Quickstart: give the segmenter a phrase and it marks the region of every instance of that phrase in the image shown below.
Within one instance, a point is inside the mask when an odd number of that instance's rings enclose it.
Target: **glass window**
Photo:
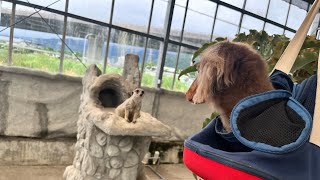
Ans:
[[[111,37],[109,50],[108,59],[108,66],[106,72],[109,73],[117,73],[122,74],[122,70],[124,62],[125,56],[127,54],[135,54],[139,56],[140,64],[143,57],[144,51],[144,46],[146,38],[141,36],[122,31],[118,30],[112,29],[111,33]]]
[[[72,18],[68,18],[67,25],[66,38],[65,42],[71,49],[75,54],[75,55],[71,52],[69,48],[65,46],[64,65],[64,73],[72,75],[83,75],[86,69],[84,67],[79,61],[79,59],[85,64],[89,65],[93,63],[97,64],[101,71],[102,70],[103,64],[105,57],[106,44],[108,31],[108,28],[90,23]]]
[[[161,87],[165,89],[172,89],[173,84],[173,80],[175,71],[175,68],[177,60],[178,50],[178,45],[168,44],[168,48],[166,56],[165,63],[163,71],[162,83]]]
[[[267,9],[269,0],[259,0],[258,4],[256,0],[248,0],[246,1],[245,10],[246,10],[253,13],[263,17],[267,16],[266,15]]]
[[[271,20],[284,25],[286,21],[288,11],[289,7],[289,4],[286,2],[282,0],[270,0],[270,4],[268,12],[267,18]]]
[[[267,23],[265,25],[264,31],[265,31],[270,35],[276,34],[281,35],[284,33],[284,29],[274,25]]]
[[[179,91],[186,92],[195,78],[195,73],[190,73],[187,75],[181,77],[179,81],[177,78],[178,76],[181,71],[186,68],[190,66],[190,64],[193,54],[196,51],[185,47],[181,47],[181,49],[179,57],[178,65],[173,89],[177,91]]]
[[[308,35],[316,35],[317,31],[317,30],[319,23],[320,14],[318,14],[320,13],[316,14],[315,19],[314,19],[308,32]]]
[[[264,23],[263,21],[247,15],[244,15],[243,18],[240,32],[244,32],[249,33],[249,30],[254,29],[258,31],[261,31],[263,28]]]
[[[151,1],[149,0],[129,1],[127,0],[116,0],[115,2],[113,18],[113,24],[130,29],[143,32],[146,32],[148,24],[151,7]]]
[[[217,15],[217,19],[222,20],[223,20],[230,23],[235,25],[239,25],[239,24],[241,13],[237,11],[231,9],[224,6],[219,6],[219,7]]]
[[[295,30],[297,30],[299,28],[307,13],[306,10],[302,9],[299,8],[299,7],[292,5],[290,5],[290,9],[287,23],[286,27],[287,26]]]
[[[170,39],[174,40],[179,41],[181,37],[181,34],[183,22],[185,12],[186,0],[179,0],[175,2],[174,10],[172,20],[170,35]]]
[[[223,6],[219,6],[218,10],[217,17],[215,24],[213,38],[214,39],[217,37],[227,37],[231,39],[233,39],[238,32],[238,28],[240,20],[240,17],[241,13],[231,9]]]
[[[157,65],[159,58],[159,51],[161,42],[157,40],[149,39],[148,42],[148,46],[147,46],[145,62],[142,78],[141,85],[143,86],[154,87],[155,79],[156,75]]]
[[[291,39],[294,37],[295,33],[294,33],[290,31],[285,30],[284,35],[285,33],[285,36]]]
[[[159,0],[155,0],[154,3],[152,18],[151,23],[150,30],[150,34],[152,34],[158,36],[162,36],[164,31],[164,24],[168,3],[167,1]]]
[[[56,9],[56,10],[65,11],[65,4],[66,0],[63,0],[56,2],[56,0],[19,0],[21,1],[28,2],[26,3],[30,2],[28,3],[39,5],[45,7],[49,6],[49,8]],[[53,3],[55,4],[52,4]]]
[[[235,6],[241,8],[243,7],[244,0],[220,0],[222,1]]]
[[[0,65],[5,64],[7,64],[8,56],[8,51],[10,32],[10,28],[7,28],[7,29],[1,32],[0,33]],[[7,3],[9,2],[2,1],[0,4],[1,5],[0,26],[0,30],[2,30],[5,28],[10,26],[10,21],[12,9],[12,3]]]
[[[59,69],[60,59],[61,42],[59,38],[55,33],[57,33],[61,37],[63,25],[63,21],[64,17],[60,15],[44,11],[39,12],[47,22],[46,24],[37,13],[29,18],[15,25],[14,33],[13,52],[12,63],[16,66],[21,66],[31,68],[39,69],[52,72],[58,72]],[[19,5],[17,5],[15,21],[18,21],[35,12],[35,9]],[[47,24],[48,23],[52,27],[50,28]],[[52,28],[54,32],[50,29]]]
[[[69,3],[68,12],[74,14],[88,18],[108,23],[110,19],[110,15],[111,11],[112,0],[80,0],[82,1],[76,0],[69,0]]]
[[[215,12],[216,10],[216,4],[211,2],[212,1],[204,0],[190,0],[189,2],[189,6],[187,14],[186,19],[183,37],[183,42],[189,44],[196,45],[194,46],[199,46],[206,42],[210,41],[210,38],[212,30]]]

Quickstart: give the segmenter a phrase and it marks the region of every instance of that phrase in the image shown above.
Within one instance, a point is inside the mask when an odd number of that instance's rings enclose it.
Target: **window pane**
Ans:
[[[8,49],[10,33],[10,28],[9,28],[1,32],[0,33],[0,65],[5,64],[7,64],[8,56]],[[1,2],[1,6],[0,29],[2,30],[7,27],[10,26],[10,21],[12,9],[12,3],[8,3],[8,2],[3,1]]]
[[[274,25],[267,23],[266,24],[264,30],[270,35],[276,34],[281,35],[283,34],[284,30],[284,29]]]
[[[186,92],[193,81],[195,77],[195,73],[190,73],[187,75],[181,77],[179,81],[177,78],[178,76],[181,71],[186,68],[190,66],[190,62],[195,51],[195,50],[190,49],[185,47],[181,47],[181,51],[180,52],[178,66],[176,74],[176,78],[174,84],[174,90],[179,91]]]
[[[285,23],[288,11],[289,5],[288,3],[282,0],[270,0],[270,4],[268,13],[267,18],[271,20],[279,23],[284,25]]]
[[[213,39],[215,39],[217,37],[227,37],[232,39],[238,32],[240,17],[241,13],[233,10],[229,8],[223,6],[219,6],[218,10],[217,17],[215,24],[214,31]]]
[[[44,11],[39,12],[42,16],[49,24],[54,31],[54,33],[47,24],[42,20],[38,14],[33,14],[30,18],[15,25],[14,35],[13,52],[13,65],[26,67],[44,70],[52,72],[58,72],[59,69],[60,59],[61,42],[59,38],[55,33],[57,33],[61,37],[63,25],[63,16]],[[35,12],[33,8],[17,5],[16,14],[15,20],[18,21]]]
[[[152,17],[150,30],[150,34],[152,34],[158,36],[162,36],[164,31],[164,24],[167,7],[168,3],[167,1],[159,0],[155,0],[154,3],[154,5]]]
[[[20,0],[21,1],[27,2],[29,1],[29,3],[39,5],[45,7],[49,6],[49,8],[56,9],[56,10],[65,11],[65,1],[67,0],[63,0],[56,2],[56,0]],[[53,3],[55,4],[52,4]],[[50,5],[51,4],[53,5]]]
[[[127,54],[135,54],[139,56],[139,63],[141,63],[143,58],[144,50],[145,37],[118,30],[112,29],[111,34],[111,40],[109,49],[108,60],[108,64],[107,73],[117,73],[122,74],[123,66],[126,53]]]
[[[170,35],[170,39],[174,40],[179,41],[181,37],[182,26],[185,12],[186,0],[178,0],[180,1],[176,1],[174,9],[172,21]]]
[[[190,0],[186,20],[184,31],[183,40],[184,43],[192,44],[196,46],[199,46],[208,41],[209,43],[212,30],[214,17],[216,9],[216,4],[206,0],[194,0]]]
[[[286,37],[290,38],[291,39],[294,37],[295,33],[285,30],[285,33],[284,33]]]
[[[154,85],[156,74],[157,64],[159,57],[160,41],[149,39],[148,42],[147,51],[146,53],[145,64],[143,72],[141,85],[143,86],[154,87]]]
[[[231,23],[238,26],[239,25],[240,17],[241,13],[237,11],[231,9],[223,6],[219,6],[217,15],[217,19],[226,21],[227,22]]]
[[[224,21],[216,20],[214,29],[213,38],[214,39],[218,37],[226,37],[230,39],[236,38],[235,37],[235,36],[238,32],[238,26],[236,26],[232,24],[228,23]]]
[[[241,8],[243,7],[244,0],[220,0],[226,2],[227,3],[235,6]]]
[[[261,31],[263,28],[264,23],[263,21],[252,17],[247,15],[244,15],[243,18],[242,22],[242,26],[240,32],[244,32],[249,33],[249,30],[254,29],[258,31]]]
[[[318,14],[320,13],[316,14],[315,19],[314,19],[308,32],[308,35],[316,35],[318,26],[319,24],[319,20],[320,14]]]
[[[174,73],[177,59],[178,47],[177,45],[169,44],[168,46],[168,50],[166,56],[163,75],[162,79],[162,83],[161,87],[165,89],[172,89]]]
[[[65,47],[64,64],[64,73],[72,75],[84,75],[86,68],[79,62],[79,58],[83,63],[88,65],[93,63],[97,64],[101,71],[102,70],[104,58],[105,58],[106,43],[108,31],[108,28],[97,25],[83,21],[71,18],[68,18],[67,26],[66,39],[66,43],[76,55],[76,56],[72,53],[68,47]]]
[[[113,18],[113,24],[130,29],[137,30],[137,31],[146,32],[148,24],[149,16],[151,8],[151,1],[149,0],[129,1],[127,0],[116,0],[115,2]]]
[[[295,30],[297,30],[299,28],[307,13],[305,10],[299,8],[299,7],[292,5],[290,5],[290,10],[288,19],[287,24],[287,26]]]
[[[246,3],[245,9],[248,11],[258,15],[264,17],[266,16],[267,8],[269,0],[259,0],[258,4],[256,0],[247,0]]]
[[[112,0],[80,0],[82,1],[76,0],[69,0],[69,3],[68,12],[74,14],[92,19],[104,22],[109,22],[110,18],[111,8],[111,4]]]

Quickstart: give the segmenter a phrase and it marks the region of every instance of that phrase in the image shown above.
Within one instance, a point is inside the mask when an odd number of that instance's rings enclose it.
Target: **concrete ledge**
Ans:
[[[16,138],[0,137],[0,165],[67,165],[72,164],[74,155],[74,145],[76,141],[75,139],[71,139],[67,138],[63,139],[42,139],[20,138]]]
[[[39,70],[27,68],[12,66],[4,66],[0,65],[0,71],[17,74],[23,75],[27,75],[37,77],[41,77],[46,78],[52,80],[62,80],[73,81],[81,83],[82,79],[82,77],[80,76],[72,76],[61,74],[55,74]]]

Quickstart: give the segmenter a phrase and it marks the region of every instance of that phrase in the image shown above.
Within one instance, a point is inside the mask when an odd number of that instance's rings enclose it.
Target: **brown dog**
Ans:
[[[224,41],[207,48],[201,55],[201,60],[198,69],[198,74],[196,78],[189,89],[186,94],[186,99],[194,103],[198,104],[206,102],[212,105],[215,110],[219,113],[224,127],[227,132],[231,132],[230,122],[229,118],[232,110],[238,101],[248,96],[268,91],[273,89],[272,85],[269,80],[266,63],[256,51],[248,45],[241,43],[236,43]]]

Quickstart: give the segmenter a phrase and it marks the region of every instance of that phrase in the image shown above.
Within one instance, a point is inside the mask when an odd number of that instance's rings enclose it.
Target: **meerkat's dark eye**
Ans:
[[[142,90],[141,93],[144,94],[144,90]]]
[[[139,92],[138,88],[137,90],[135,90],[136,93],[140,93]]]

